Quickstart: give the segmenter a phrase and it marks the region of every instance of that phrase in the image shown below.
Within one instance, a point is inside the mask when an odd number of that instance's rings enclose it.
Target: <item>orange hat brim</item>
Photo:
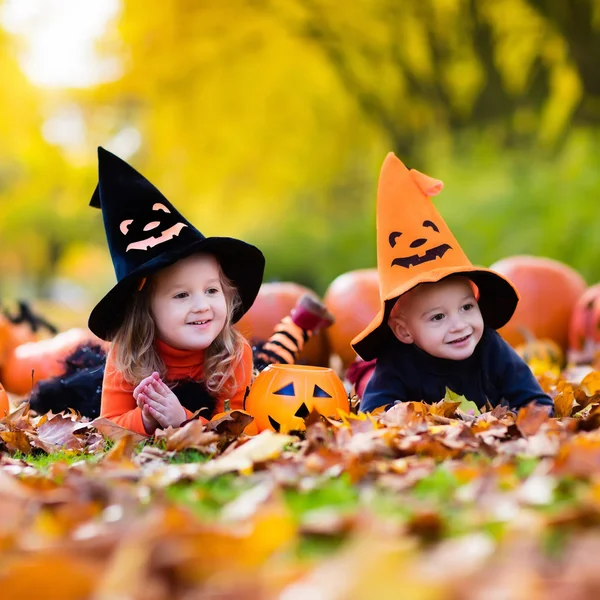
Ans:
[[[472,280],[478,288],[480,295],[478,303],[485,325],[497,329],[505,325],[511,318],[516,308],[519,298],[517,291],[509,280],[492,270],[469,265],[462,267],[457,266],[432,269],[404,282],[385,295],[382,307],[368,326],[352,340],[351,344],[356,353],[365,360],[370,360],[377,357],[385,348],[387,342],[393,338],[393,334],[387,322],[392,309],[399,297],[421,283],[434,283],[452,275],[462,274]]]

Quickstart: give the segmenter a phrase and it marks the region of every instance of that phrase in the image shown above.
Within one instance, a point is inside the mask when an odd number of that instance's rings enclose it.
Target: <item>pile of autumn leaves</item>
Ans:
[[[123,599],[262,598],[304,599],[421,598],[497,598],[592,598],[600,594],[600,456],[600,373],[592,372],[576,381],[548,376],[541,381],[554,398],[557,418],[550,418],[542,407],[528,406],[516,416],[500,407],[478,415],[457,398],[435,404],[405,403],[379,415],[346,415],[336,422],[311,413],[305,434],[287,435],[265,432],[252,438],[240,433],[250,417],[237,411],[207,425],[195,421],[147,442],[101,418],[89,423],[67,414],[31,417],[25,404],[0,423],[0,589],[2,598]],[[220,501],[210,516],[196,509],[222,480],[238,492]],[[28,464],[46,453],[63,457],[42,468]],[[331,489],[346,490],[344,498],[328,493]],[[321,497],[313,506],[302,499]]]

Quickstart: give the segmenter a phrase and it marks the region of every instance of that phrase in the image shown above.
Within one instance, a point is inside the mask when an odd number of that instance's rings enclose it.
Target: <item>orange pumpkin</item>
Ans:
[[[274,364],[266,367],[256,378],[245,401],[245,409],[254,417],[258,431],[269,429],[276,431],[302,430],[305,428],[304,419],[315,409],[325,416],[338,417],[338,408],[349,413],[349,402],[347,393],[342,382],[332,369],[312,366]]]
[[[0,314],[0,366],[4,365],[11,352],[19,345],[36,339],[36,335],[32,330],[27,323],[14,323],[4,315]]]
[[[4,365],[6,360],[12,351],[18,346],[25,343],[38,340],[57,333],[57,329],[42,317],[34,312],[27,301],[19,301],[17,310],[12,314],[6,310],[0,316],[0,368]]]
[[[331,351],[340,357],[345,368],[349,367],[357,356],[351,346],[352,339],[367,327],[380,309],[379,279],[377,269],[363,269],[348,272],[339,276],[331,282],[324,296],[324,302],[327,308],[335,318],[334,324],[327,330]]]
[[[558,370],[564,366],[564,354],[560,346],[554,341],[550,339],[536,339],[532,338],[524,343],[517,346],[515,350],[523,360],[529,364],[538,363],[543,363]]]
[[[0,385],[0,419],[5,417],[10,411],[10,406],[9,402],[8,395],[1,383]]]
[[[87,343],[98,344],[108,351],[109,343],[99,339],[87,329],[73,328],[44,340],[29,342],[19,345],[10,352],[2,369],[2,380],[7,390],[12,393],[20,395],[28,394],[38,381],[59,375],[64,372],[64,361],[80,344]]]
[[[588,288],[576,303],[571,316],[569,327],[569,339],[568,358],[570,363],[579,364],[591,364],[595,354],[600,348],[600,283]]]
[[[316,294],[308,288],[293,282],[275,282],[262,284],[257,297],[249,311],[243,316],[236,326],[241,333],[253,344],[266,341],[273,334],[273,330],[276,324],[291,312],[299,298],[306,293]],[[298,359],[298,363],[324,366],[328,365],[329,357],[329,349],[326,331],[322,330],[313,335],[306,344]]]
[[[558,261],[544,257],[524,256],[513,256],[501,260],[493,264],[490,268],[511,280],[520,294],[520,300],[515,312],[508,324],[498,330],[504,339],[514,347],[525,341],[521,328],[527,328],[537,339],[546,338],[556,341],[562,349],[567,349],[569,322],[574,306],[586,289],[586,283],[582,276],[572,268]]]

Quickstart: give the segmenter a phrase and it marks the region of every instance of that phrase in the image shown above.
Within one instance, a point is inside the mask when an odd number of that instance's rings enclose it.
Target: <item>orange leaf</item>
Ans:
[[[534,402],[531,403],[520,409],[516,421],[516,425],[523,436],[528,437],[536,434],[542,425],[549,420],[548,408],[537,404]]]
[[[22,431],[10,431],[6,432],[0,432],[0,436],[4,442],[8,450],[12,452],[19,451],[25,454],[29,454],[32,449],[27,435]]]
[[[575,395],[571,385],[567,385],[554,399],[554,404],[555,414],[557,418],[562,418],[571,416],[575,400]]]

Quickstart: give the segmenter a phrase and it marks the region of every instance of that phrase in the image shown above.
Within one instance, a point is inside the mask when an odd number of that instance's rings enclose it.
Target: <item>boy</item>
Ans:
[[[528,367],[495,330],[508,322],[516,307],[518,295],[510,282],[495,272],[472,265],[428,197],[440,192],[444,184],[407,168],[392,153],[384,161],[379,183],[377,213],[378,264],[382,308],[368,327],[352,341],[353,348],[365,360],[377,358],[375,370],[361,403],[361,410],[366,412],[382,406],[389,407],[397,401],[439,402],[444,396],[447,388],[482,407],[488,402],[492,405],[505,404],[516,410],[532,401],[552,407],[552,400],[544,393]]]

